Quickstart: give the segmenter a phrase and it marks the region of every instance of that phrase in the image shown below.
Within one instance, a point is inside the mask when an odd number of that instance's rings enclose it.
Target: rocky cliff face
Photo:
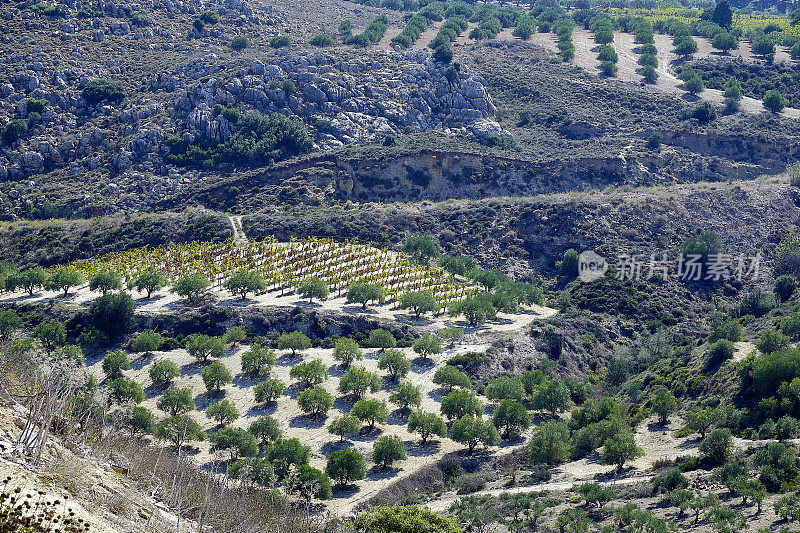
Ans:
[[[266,113],[276,112],[298,117],[311,126],[319,150],[326,150],[354,142],[373,141],[378,136],[409,131],[443,130],[451,134],[484,140],[488,135],[507,135],[493,119],[495,108],[482,80],[470,73],[435,62],[426,50],[406,52],[377,52],[343,60],[326,53],[284,54],[280,62],[266,65],[259,59],[254,60],[247,71],[240,71],[232,79],[224,81],[214,78],[192,83],[177,93],[173,111],[175,117],[186,117],[181,126],[186,141],[225,141],[233,132],[233,126],[226,118],[212,113],[214,105],[242,105]],[[204,78],[215,73],[208,65],[194,62],[179,70],[177,76],[183,78]],[[158,87],[178,84],[160,80]]]

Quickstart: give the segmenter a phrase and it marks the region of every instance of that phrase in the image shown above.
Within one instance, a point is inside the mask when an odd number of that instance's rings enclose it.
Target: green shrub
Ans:
[[[106,79],[96,79],[89,82],[82,90],[82,96],[89,105],[95,105],[101,102],[106,101],[113,103],[119,103],[125,98],[125,92],[122,86],[119,82]]]
[[[280,48],[287,47],[291,45],[291,39],[286,35],[276,35],[269,40],[270,47],[275,48]]]
[[[334,38],[326,34],[317,34],[310,39],[309,44],[316,47],[325,47],[330,46],[334,44]]]
[[[244,49],[248,47],[249,43],[249,39],[245,36],[237,36],[232,39],[230,43],[230,47],[234,50],[239,51]]]

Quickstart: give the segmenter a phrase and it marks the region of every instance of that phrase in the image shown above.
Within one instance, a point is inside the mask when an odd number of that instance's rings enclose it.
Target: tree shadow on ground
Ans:
[[[408,424],[409,417],[410,415],[410,411],[406,409],[394,409],[389,415],[387,422],[388,425],[396,425],[403,426]]]
[[[424,446],[418,441],[405,441],[409,457],[422,457],[434,455],[440,451],[441,447],[441,442],[438,440],[433,440],[429,439]]]
[[[322,416],[303,415],[299,415],[292,418],[289,423],[289,427],[294,428],[314,429],[318,429],[324,426],[326,418]]]
[[[376,439],[383,434],[383,429],[375,425],[372,429],[368,426],[364,426],[357,434],[351,436],[351,440],[362,442],[366,442],[371,441]]]
[[[393,478],[397,476],[401,470],[400,468],[392,467],[384,467],[380,465],[375,465],[367,472],[366,477],[367,480],[373,481],[389,479]]]
[[[259,404],[252,407],[246,412],[246,417],[258,417],[267,415],[271,415],[275,413],[277,409],[277,401],[272,401],[263,404]]]
[[[341,485],[337,484],[332,487],[333,492],[332,499],[348,499],[352,497],[357,494],[361,490],[358,486],[354,484],[346,485]]]
[[[320,449],[321,453],[327,457],[336,451],[353,447],[353,443],[347,439],[343,441],[330,441],[323,445]]]

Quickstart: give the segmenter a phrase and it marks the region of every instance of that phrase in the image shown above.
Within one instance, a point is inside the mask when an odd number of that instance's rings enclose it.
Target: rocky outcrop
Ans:
[[[217,73],[216,67],[207,60],[194,61],[175,72],[180,77],[205,79],[185,88],[176,99],[174,111],[177,116],[186,116],[185,127],[189,140],[225,140],[234,130],[223,116],[215,116],[210,112],[215,105],[242,105],[266,113],[277,112],[298,117],[311,127],[320,150],[354,142],[372,141],[379,136],[407,131],[441,130],[483,141],[492,136],[510,136],[493,120],[495,108],[482,80],[469,72],[435,62],[426,50],[406,52],[377,52],[342,61],[329,54],[317,53],[286,54],[280,63],[267,65],[257,59],[251,62],[250,68],[225,83],[207,77]]]

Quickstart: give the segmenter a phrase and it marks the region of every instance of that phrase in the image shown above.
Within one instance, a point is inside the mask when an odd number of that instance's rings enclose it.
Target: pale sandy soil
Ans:
[[[598,452],[588,457],[552,468],[553,477],[549,481],[532,485],[503,488],[494,488],[474,493],[470,496],[480,496],[484,495],[497,496],[503,493],[523,493],[548,491],[557,492],[568,491],[576,485],[587,482],[597,482],[603,485],[618,487],[647,481],[653,477],[651,467],[655,461],[665,458],[673,459],[679,455],[697,455],[697,447],[699,442],[694,435],[687,438],[675,438],[676,431],[682,427],[682,421],[674,416],[666,426],[659,425],[655,417],[651,417],[638,426],[635,434],[636,444],[644,450],[645,455],[630,462],[622,473],[616,474],[615,467],[602,464]],[[442,511],[448,509],[452,503],[461,497],[450,491],[438,499],[425,504],[432,509]]]
[[[688,95],[681,87],[683,82],[676,77],[674,67],[685,63],[673,53],[672,36],[656,33],[654,37],[659,65],[656,70],[660,76],[655,84],[643,84],[638,65],[638,47],[632,34],[615,32],[615,39],[612,44],[619,55],[617,76],[610,78],[640,85],[645,88],[677,95],[690,102],[702,99],[707,100],[719,106],[725,105],[721,90],[707,89],[696,96]],[[573,41],[575,48],[575,58],[570,62],[599,77],[597,53],[598,46],[594,41],[594,33],[577,26],[573,32]],[[701,37],[694,37],[698,44],[698,51],[690,57],[693,59],[722,58],[726,57],[712,48],[709,40]],[[551,33],[535,33],[528,41],[558,54],[557,37]],[[756,62],[763,61],[752,55],[749,43],[741,41],[739,49],[730,53],[728,57],[737,58],[747,62]],[[740,110],[749,113],[767,113],[760,100],[744,97],[741,102]],[[792,64],[796,62],[791,59],[786,49],[779,46],[775,58],[776,63]],[[496,40],[521,40],[512,36],[513,28],[505,28],[497,35]],[[456,44],[463,45],[476,42],[468,38],[469,31],[475,26],[470,24],[470,28],[459,37]],[[780,115],[791,118],[800,118],[800,109],[786,108]]]
[[[125,373],[144,386],[148,397],[142,405],[157,412],[156,401],[162,390],[152,387],[148,372],[153,362],[163,358],[171,359],[181,368],[182,376],[174,381],[175,386],[192,388],[197,408],[191,415],[208,431],[215,429],[215,423],[202,414],[209,404],[224,398],[234,401],[242,416],[232,426],[245,428],[260,415],[269,414],[279,420],[287,437],[296,437],[313,450],[312,466],[324,468],[327,455],[339,448],[352,446],[370,459],[374,440],[381,435],[399,435],[408,445],[409,459],[398,464],[396,469],[384,471],[371,464],[367,479],[359,482],[357,490],[338,495],[329,506],[334,512],[345,513],[389,484],[450,452],[464,448],[446,437],[422,448],[417,445],[418,439],[406,430],[407,419],[402,413],[392,412],[389,423],[370,434],[364,434],[342,444],[327,431],[327,423],[337,416],[350,410],[353,402],[338,393],[339,378],[344,372],[333,358],[331,349],[311,349],[295,360],[283,353],[270,374],[288,385],[292,384],[289,374],[291,367],[299,362],[321,359],[329,370],[330,378],[323,385],[336,399],[334,407],[324,419],[311,420],[302,415],[296,400],[298,389],[292,385],[274,405],[260,406],[255,404],[252,388],[267,376],[256,379],[241,374],[241,355],[248,347],[242,346],[232,350],[221,360],[234,376],[234,381],[224,388],[221,395],[211,396],[206,392],[200,373],[202,367],[183,349],[155,353],[152,357],[133,359],[131,370]],[[434,358],[427,364],[409,349],[404,350],[414,364],[407,380],[420,387],[423,394],[423,409],[438,413],[442,396],[431,380],[435,370],[453,355],[470,351],[486,351],[490,336],[499,333],[520,331],[536,320],[552,316],[557,311],[544,307],[535,307],[514,315],[500,315],[498,319],[477,329],[468,327],[462,320],[453,320],[445,315],[418,319],[390,305],[367,309],[367,316],[416,325],[433,332],[449,325],[465,326],[466,334],[462,343]],[[334,297],[320,304],[309,304],[293,294],[280,295],[278,291],[257,296],[243,303],[224,291],[216,289],[209,292],[218,299],[221,306],[293,307],[300,306],[352,314],[364,313],[359,306],[348,305],[343,297]],[[31,298],[19,293],[5,296],[2,301],[45,301],[51,298],[84,306],[99,295],[83,285],[63,300],[57,294],[45,291]],[[185,304],[175,295],[164,290],[148,301],[142,297],[137,300],[137,312],[162,313],[181,307]],[[365,359],[355,364],[377,373],[377,350],[365,349]],[[208,442],[200,444],[194,458],[203,465],[210,461]],[[386,400],[396,384],[384,380],[382,390],[367,397]],[[102,380],[101,360],[90,365],[90,371]]]
[[[447,438],[434,440],[424,448],[419,446],[417,436],[407,432],[407,415],[397,411],[389,404],[391,414],[388,423],[369,433],[364,432],[350,441],[341,442],[327,431],[327,424],[334,418],[351,410],[354,401],[338,392],[339,378],[345,371],[332,356],[333,349],[313,348],[293,359],[289,354],[279,354],[278,363],[269,374],[255,378],[241,373],[241,355],[248,347],[239,345],[220,360],[235,378],[220,394],[212,395],[206,392],[200,373],[203,365],[199,364],[183,349],[155,353],[151,358],[138,358],[132,361],[132,369],[124,373],[146,387],[147,399],[141,404],[157,413],[156,403],[162,389],[152,386],[148,372],[153,362],[162,359],[170,359],[178,365],[183,375],[174,381],[174,386],[191,388],[198,408],[191,415],[208,433],[216,428],[216,423],[208,419],[203,413],[209,404],[225,399],[234,402],[242,416],[231,426],[246,428],[259,416],[267,414],[276,418],[280,422],[286,437],[296,437],[312,448],[312,466],[324,468],[327,456],[335,450],[345,447],[352,447],[367,456],[370,469],[366,480],[358,482],[358,489],[337,495],[330,505],[331,510],[345,513],[389,484],[452,451],[464,448]],[[301,361],[322,360],[331,375],[322,386],[335,397],[334,406],[326,416],[314,420],[304,416],[295,399],[300,391],[288,374],[293,366]],[[423,395],[422,409],[439,413],[442,394],[431,381],[436,369],[445,364],[446,360],[456,354],[474,350],[485,350],[489,346],[470,342],[450,349],[426,362],[418,357],[409,349],[403,350],[413,363],[411,371],[405,380],[419,387]],[[372,447],[376,438],[382,435],[398,435],[403,439],[409,449],[409,460],[398,463],[397,468],[385,471],[371,464]],[[272,405],[256,405],[252,387],[268,377],[276,377],[289,386],[282,397]],[[352,364],[385,376],[377,367],[378,350],[364,349],[364,360]],[[381,390],[374,394],[367,394],[366,398],[386,400],[396,385],[384,377]],[[194,459],[203,465],[211,460],[208,443],[199,443]],[[102,379],[101,360],[89,366],[90,372]]]
[[[735,362],[741,361],[753,352],[758,353],[754,343],[744,341],[734,342],[734,347],[735,349],[732,360]]]
[[[17,411],[1,406],[0,411],[0,482],[11,475],[7,490],[22,489],[22,495],[30,494],[33,502],[39,501],[56,504],[53,508],[61,512],[75,512],[75,517],[89,522],[91,533],[116,533],[123,531],[132,533],[177,532],[177,517],[161,503],[156,502],[130,485],[129,480],[113,471],[110,464],[103,464],[93,460],[76,456],[69,450],[60,445],[56,439],[50,439],[44,451],[41,464],[35,467],[10,453],[11,448],[24,424]],[[182,520],[180,532],[193,532],[198,530],[198,524],[191,520]]]

